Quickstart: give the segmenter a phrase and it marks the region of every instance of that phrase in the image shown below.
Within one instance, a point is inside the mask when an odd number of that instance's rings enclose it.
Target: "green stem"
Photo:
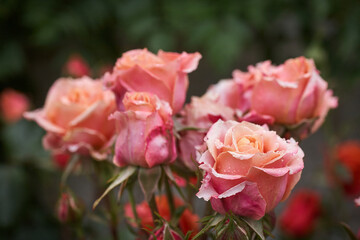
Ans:
[[[159,213],[156,203],[155,198],[155,196],[154,193],[149,201],[149,207],[150,207],[153,219],[154,225],[156,225],[155,222],[155,220],[159,219],[158,218],[156,214],[155,213],[155,212]]]
[[[117,226],[118,222],[117,215],[117,210],[116,205],[115,207],[111,198],[111,195],[109,194],[106,199],[107,200],[106,203],[110,216],[110,221],[109,228],[110,226],[110,231],[114,240],[117,240],[118,238]]]
[[[79,155],[78,154],[74,154],[76,155],[73,155],[70,161],[67,165],[64,171],[62,176],[61,177],[61,188],[63,188],[67,185],[66,184],[67,179],[80,159]]]
[[[165,175],[164,181],[166,194],[170,209],[171,217],[173,217],[175,210],[174,198],[172,192],[169,182],[168,178],[165,173],[164,175]]]
[[[136,208],[136,204],[133,192],[133,187],[131,185],[127,188],[128,192],[128,195],[130,203],[135,220],[136,223],[138,227],[138,229],[141,229],[141,225],[140,224],[141,222],[137,213]]]

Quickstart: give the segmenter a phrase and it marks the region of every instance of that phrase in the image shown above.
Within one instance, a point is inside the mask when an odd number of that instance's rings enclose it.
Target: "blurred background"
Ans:
[[[175,1],[153,0],[74,0],[1,0],[0,5],[0,90],[14,89],[25,94],[29,100],[31,109],[41,107],[50,86],[58,77],[84,74],[97,78],[110,69],[123,52],[132,49],[145,47],[154,52],[159,50],[174,51],[200,52],[203,56],[198,69],[190,75],[188,101],[192,95],[202,95],[210,85],[221,79],[231,78],[233,69],[245,71],[247,66],[269,59],[275,64],[279,64],[290,58],[303,55],[314,60],[323,77],[339,98],[339,107],[331,112],[322,129],[302,143],[306,156],[303,176],[296,189],[304,188],[316,190],[321,195],[323,211],[336,222],[345,221],[356,233],[360,227],[360,208],[356,208],[353,201],[354,197],[345,197],[336,203],[327,201],[343,193],[331,186],[325,173],[326,160],[334,155],[334,146],[348,139],[360,140],[360,93],[360,2],[356,0],[314,0],[302,1],[280,0],[246,0],[242,1],[232,0],[221,1],[209,0],[196,1],[190,0]],[[1,127],[0,190],[0,239],[63,239],[63,228],[56,217],[55,205],[59,195],[58,185],[60,174],[57,170],[59,163],[42,148],[41,141],[44,132],[32,122],[7,120],[3,112]],[[335,225],[328,225],[320,221],[315,232],[302,239],[346,239],[343,230]],[[92,190],[82,186],[82,179],[70,179],[87,195],[94,194]],[[285,239],[284,234],[277,230],[276,239]],[[98,236],[106,238],[106,230],[99,230]],[[283,204],[276,211],[282,212]],[[347,176],[346,170],[340,173]],[[98,239],[94,232],[93,239]]]

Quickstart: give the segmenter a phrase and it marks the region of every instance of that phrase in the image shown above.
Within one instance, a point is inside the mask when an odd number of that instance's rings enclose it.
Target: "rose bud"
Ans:
[[[191,102],[185,106],[184,111],[183,125],[191,127],[199,128],[199,130],[195,130],[187,131],[185,133],[181,138],[179,142],[180,153],[182,162],[189,168],[194,171],[197,168],[196,163],[196,150],[197,146],[203,144],[203,140],[205,136],[207,131],[211,126],[214,123],[219,119],[226,120],[234,120],[235,111],[231,108],[221,104],[215,102],[205,97],[192,97]]]
[[[149,168],[157,165],[174,161],[177,155],[176,150],[175,139],[173,135],[173,131],[172,110],[168,103],[160,100],[157,96],[149,93],[143,93],[134,92],[130,93],[126,93],[123,100],[123,104],[126,111],[113,114],[112,118],[116,120],[118,135],[116,142],[115,149],[114,163],[118,166],[134,165]]]
[[[44,147],[51,150],[56,153],[63,152],[78,153],[92,156],[97,159],[105,159],[108,153],[109,147],[112,144],[115,132],[115,124],[114,120],[108,120],[109,115],[116,110],[115,96],[112,92],[103,90],[101,81],[93,80],[87,77],[77,79],[60,79],[56,81],[48,92],[44,108],[32,112],[28,112],[23,115],[28,119],[34,120],[43,128],[48,132],[43,140]]]
[[[75,203],[75,199],[68,193],[62,193],[57,205],[57,214],[58,218],[62,223],[69,222],[76,220],[81,212],[81,210],[77,204]]]
[[[189,209],[185,209],[180,217],[179,222],[179,227],[182,232],[186,235],[188,231],[192,231],[191,237],[195,236],[199,229],[199,217],[195,214],[193,214]],[[153,221],[150,207],[146,201],[144,201],[136,206],[136,211],[138,216],[141,221],[140,226],[150,231],[155,227]],[[170,221],[171,217],[170,208],[168,202],[168,200],[164,194],[160,196],[156,196],[155,201],[161,217],[167,221]],[[134,215],[130,203],[127,203],[124,208],[125,208],[125,215],[130,221],[133,226],[137,226],[134,223]],[[175,206],[178,207],[185,206],[182,200],[175,197]]]
[[[185,52],[180,54],[178,53],[165,52],[160,50],[157,55],[150,52],[146,49],[137,49],[126,52],[117,61],[112,72],[104,75],[103,79],[106,86],[113,90],[116,95],[121,112],[124,108],[121,101],[126,92],[148,92],[157,95],[160,99],[168,102],[172,108],[175,114],[180,111],[185,101],[186,93],[188,86],[188,74],[195,70],[201,57],[199,53],[189,54]]]
[[[309,190],[302,190],[295,193],[291,198],[279,218],[280,226],[283,232],[288,235],[295,237],[303,237],[310,233],[314,229],[316,221],[319,217],[321,212],[321,205],[320,198],[319,194],[313,191]]]
[[[1,113],[3,117],[6,122],[11,123],[15,122],[22,118],[24,112],[28,110],[29,108],[29,101],[27,97],[23,94],[19,92],[12,89],[6,89],[1,93],[0,98],[0,105]]]
[[[210,200],[214,210],[222,214],[224,214],[230,211],[235,214],[252,218],[257,220],[263,217],[266,213],[270,211],[281,201],[285,200],[289,195],[292,189],[299,180],[303,166],[303,161],[304,153],[293,139],[287,140],[280,138],[274,131],[270,131],[263,127],[247,122],[225,121],[219,120],[210,129],[205,138],[205,142],[207,149],[198,160],[201,169],[205,170],[205,174],[201,186],[197,196],[207,201]]]
[[[73,77],[79,78],[84,76],[88,76],[90,74],[90,70],[89,67],[83,58],[79,55],[76,54],[71,56],[65,65],[65,72]]]
[[[313,61],[302,57],[293,59],[289,59],[283,64],[277,67],[271,67],[259,69],[262,73],[261,78],[253,85],[251,96],[251,109],[258,114],[271,116],[275,119],[275,123],[286,125],[294,125],[299,124],[307,120],[314,120],[313,124],[299,134],[301,138],[305,138],[307,134],[316,131],[322,124],[329,110],[329,109],[337,107],[337,98],[332,96],[332,91],[328,89],[328,84],[320,77],[319,72],[316,68]]]
[[[166,231],[165,227],[164,226],[159,229],[153,234],[149,237],[149,240],[155,240],[153,239],[160,240],[166,240],[168,239],[165,239]],[[168,240],[184,240],[183,239],[178,233],[171,229],[169,229],[169,231],[171,239]]]

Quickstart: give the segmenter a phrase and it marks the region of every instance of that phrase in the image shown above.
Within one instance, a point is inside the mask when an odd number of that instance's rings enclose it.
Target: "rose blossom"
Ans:
[[[302,237],[310,233],[314,229],[316,222],[320,215],[321,211],[321,204],[320,197],[318,193],[310,190],[302,190],[297,192],[292,196],[287,205],[282,213],[279,218],[280,226],[284,233],[291,236],[298,237]]]
[[[172,110],[168,103],[159,99],[156,95],[143,92],[129,92],[124,95],[123,104],[126,111],[122,112],[116,112],[112,118],[115,118],[118,128],[118,135],[115,147],[115,152],[114,163],[119,166],[134,165],[150,168],[163,163],[169,163],[175,160],[176,156],[176,152],[175,139],[172,133],[173,129]]]
[[[179,144],[181,159],[186,166],[194,171],[196,167],[194,163],[196,159],[196,147],[202,144],[207,131],[211,126],[214,123],[219,119],[226,120],[234,120],[235,111],[229,107],[215,102],[208,98],[204,97],[201,98],[197,97],[192,97],[191,103],[186,105],[184,109],[184,115],[183,124],[186,126],[200,128],[200,130],[194,131],[196,130],[186,131],[185,134],[180,138]]]
[[[115,124],[113,120],[108,120],[108,116],[116,110],[115,95],[110,91],[104,91],[100,81],[93,80],[87,77],[76,79],[67,79],[63,78],[56,81],[48,92],[44,108],[30,112],[25,113],[24,116],[28,119],[34,120],[48,132],[43,140],[45,148],[52,150],[57,153],[62,152],[76,152],[84,154],[89,154],[98,159],[105,159],[109,146],[112,142],[115,131]]]
[[[6,122],[12,123],[17,121],[22,117],[23,113],[29,109],[29,101],[27,97],[23,94],[19,92],[12,89],[4,89],[0,96],[0,107],[2,115]]]
[[[332,96],[332,91],[328,89],[328,84],[320,77],[319,72],[316,68],[313,60],[307,59],[303,57],[293,59],[289,59],[283,64],[277,67],[272,67],[259,69],[262,73],[261,78],[253,85],[251,96],[251,109],[257,113],[263,115],[269,115],[273,117],[276,123],[288,125],[292,125],[300,123],[305,120],[310,119],[316,119],[311,129],[311,133],[315,131],[322,125],[329,109],[337,107],[337,98]]]
[[[185,101],[186,93],[188,86],[188,78],[187,74],[195,70],[201,57],[199,53],[189,54],[185,52],[181,53],[175,53],[159,51],[157,55],[150,52],[146,49],[136,49],[125,53],[117,60],[112,73],[106,73],[103,78],[106,86],[113,90],[116,95],[120,110],[123,110],[121,103],[123,96],[127,91],[134,92],[149,92],[157,95],[160,99],[168,102],[173,109],[175,114],[180,111]]]
[[[264,114],[259,114],[252,110],[251,107],[252,90],[256,83],[261,79],[263,71],[270,72],[274,71],[274,67],[271,65],[270,60],[262,63],[258,63],[255,67],[250,65],[248,68],[248,72],[242,72],[238,70],[233,70],[233,79],[222,80],[215,84],[209,87],[209,88],[203,97],[210,99],[217,103],[222,104],[231,108],[235,110],[237,116],[239,121],[246,121],[262,125],[266,124],[270,125],[274,123],[274,117]]]
[[[181,231],[185,234],[190,231],[192,231],[191,237],[194,236],[199,230],[199,217],[195,214],[192,213],[189,209],[185,209],[180,217],[179,222],[179,227]],[[146,201],[144,201],[136,206],[136,210],[137,214],[141,221],[141,227],[151,231],[154,227],[154,225],[150,207]],[[169,207],[168,200],[164,194],[160,196],[156,196],[155,200],[157,207],[159,211],[159,215],[167,221],[170,221],[171,217],[170,209]],[[124,206],[125,212],[125,216],[130,219],[134,221],[134,215],[130,203],[129,203]],[[175,206],[178,207],[185,206],[182,200],[175,197],[174,202],[175,200]]]
[[[197,195],[199,198],[203,198],[207,201],[210,199],[213,209],[220,213],[225,213],[231,211],[236,214],[249,217],[255,219],[260,219],[265,213],[270,211],[281,201],[286,199],[294,186],[300,178],[303,167],[303,152],[298,145],[293,139],[287,140],[280,138],[274,131],[270,131],[260,126],[247,122],[225,121],[219,120],[210,129],[205,138],[207,149],[198,160],[201,169],[205,170],[205,175],[200,190]]]

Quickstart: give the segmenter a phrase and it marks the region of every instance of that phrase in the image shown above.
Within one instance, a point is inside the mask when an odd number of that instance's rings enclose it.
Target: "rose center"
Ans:
[[[241,138],[237,141],[237,147],[239,151],[240,152],[252,154],[260,152],[264,151],[263,150],[263,144],[255,138],[253,137],[246,136]]]

